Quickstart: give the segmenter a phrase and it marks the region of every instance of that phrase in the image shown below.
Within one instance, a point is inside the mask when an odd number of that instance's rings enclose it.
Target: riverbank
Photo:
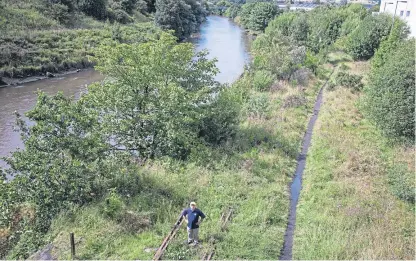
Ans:
[[[324,101],[312,141],[312,145],[306,164],[303,185],[298,209],[293,251],[295,259],[413,259],[415,254],[414,176],[414,146],[392,145],[360,112],[357,107],[362,94],[339,86],[332,90],[326,89],[323,96]],[[369,62],[353,62],[349,59],[345,63],[348,72],[366,77],[369,66]],[[400,200],[397,196],[413,192],[413,200],[407,201]]]
[[[4,36],[0,37],[0,77],[2,77],[3,81],[9,84],[23,83],[44,78],[51,74],[62,73],[66,73],[72,70],[78,70],[93,67],[94,64],[88,59],[88,56],[94,56],[94,49],[100,45],[111,45],[114,41],[124,43],[134,43],[146,41],[159,30],[150,23],[139,23],[141,24],[123,25],[107,25],[103,24],[103,28],[85,29],[38,31],[12,36]]]
[[[137,176],[145,185],[136,196],[119,198],[124,210],[119,212],[135,216],[135,227],[127,230],[125,224],[108,217],[101,211],[105,206],[105,199],[98,199],[95,203],[63,213],[53,222],[48,237],[53,246],[51,252],[53,257],[67,260],[70,256],[67,240],[69,232],[75,232],[77,247],[77,258],[84,259],[96,258],[111,259],[151,259],[182,209],[190,198],[195,199],[208,218],[204,222],[200,230],[201,248],[190,248],[182,243],[186,236],[186,231],[182,228],[177,238],[169,246],[164,258],[169,259],[199,259],[215,240],[216,249],[215,257],[221,259],[267,259],[278,258],[286,227],[289,203],[288,184],[296,167],[296,158],[316,96],[322,84],[320,80],[312,78],[307,86],[293,86],[283,82],[277,83],[266,92],[253,89],[253,78],[247,73],[232,85],[248,101],[242,102],[243,112],[235,140],[217,148],[196,147],[188,162],[166,161],[156,161],[148,162]],[[229,209],[233,210],[226,230],[221,229],[221,215]]]

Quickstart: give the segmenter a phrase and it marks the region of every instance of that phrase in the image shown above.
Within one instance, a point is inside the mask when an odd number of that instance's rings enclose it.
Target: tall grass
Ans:
[[[390,176],[414,177],[414,147],[406,149],[389,144],[379,131],[362,116],[357,107],[360,94],[344,88],[337,87],[332,91],[324,91],[324,102],[316,125],[304,176],[303,189],[300,196],[294,242],[294,258],[299,259],[413,259],[415,254],[415,224],[414,207],[412,203],[400,200],[393,192],[389,184]],[[355,64],[350,62],[348,66],[353,73],[357,73]],[[400,172],[391,173],[392,166],[403,168]],[[414,191],[414,178],[410,189]],[[358,68],[364,65],[360,62]]]
[[[74,230],[77,240],[77,258],[124,259],[150,259],[182,210],[192,201],[196,201],[207,217],[200,229],[201,247],[190,248],[183,243],[186,238],[185,226],[181,229],[178,236],[170,245],[165,254],[165,259],[198,259],[215,243],[216,250],[215,259],[277,259],[282,244],[287,221],[289,203],[288,186],[296,165],[296,158],[312,107],[321,82],[312,78],[308,87],[295,87],[283,82],[278,89],[272,88],[262,92],[253,87],[253,78],[248,73],[232,86],[237,90],[235,95],[240,97],[243,109],[240,125],[235,138],[218,147],[213,148],[202,146],[194,148],[188,162],[180,162],[167,159],[148,162],[140,175],[146,185],[138,194],[132,197],[123,197],[124,209],[132,212],[139,216],[147,216],[150,220],[149,226],[138,232],[126,232],[123,223],[105,215],[105,200],[100,200],[96,203],[61,215],[53,224],[49,237],[54,247],[53,256],[61,258],[69,258],[68,233]],[[249,97],[259,96],[267,100],[267,110],[259,114],[250,113]],[[283,106],[285,100],[294,95],[302,95],[306,99],[304,104],[288,107]],[[221,229],[220,216],[231,208],[233,212],[225,230]]]

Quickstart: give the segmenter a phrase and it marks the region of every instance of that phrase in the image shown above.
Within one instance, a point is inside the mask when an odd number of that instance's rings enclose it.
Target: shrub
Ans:
[[[295,83],[303,86],[307,86],[308,85],[309,75],[309,70],[305,69],[306,68],[302,68],[297,70],[291,75],[290,81],[292,81],[297,82]]]
[[[379,67],[372,68],[368,85],[365,89],[365,98],[363,102],[363,108],[368,116],[386,135],[396,139],[405,139],[414,142],[415,134],[415,52],[414,48],[415,44],[415,40],[411,39],[398,44],[396,48],[385,55],[385,63]]]
[[[79,2],[79,6],[80,10],[84,12],[84,13],[93,17],[101,20],[106,18],[106,10],[107,0],[82,0]]]
[[[339,71],[335,77],[335,80],[337,85],[353,89],[353,90],[358,91],[362,89],[363,85],[361,81],[362,80],[362,76],[350,74],[346,72],[342,71]]]
[[[269,110],[270,103],[269,98],[267,94],[252,94],[249,99],[247,103],[247,112],[249,116],[260,117],[264,117],[268,114]]]
[[[283,104],[283,108],[290,108],[299,107],[306,104],[307,102],[307,100],[305,96],[303,95],[290,95],[285,99]]]
[[[249,3],[242,6],[241,14],[241,22],[244,27],[251,30],[258,31],[264,31],[268,24],[278,13],[278,7],[274,3],[258,2],[256,3]]]
[[[125,231],[129,233],[136,234],[141,232],[147,228],[151,226],[151,220],[149,216],[147,215],[141,215],[136,213],[132,211],[122,211],[118,217],[118,221]]]
[[[266,70],[259,70],[255,72],[253,76],[253,84],[254,88],[260,91],[264,91],[268,90],[273,83],[275,79],[271,72]]]
[[[237,124],[238,124],[240,107],[234,92],[235,88],[231,87],[230,88],[224,89],[218,94],[217,98],[210,106],[206,108],[207,112],[200,122],[199,127],[199,132],[198,136],[203,138],[204,140],[212,145],[217,145],[225,141],[234,136],[236,129]]]
[[[116,218],[120,215],[123,208],[123,203],[120,196],[117,194],[115,189],[111,189],[111,190],[108,197],[105,200],[105,206],[103,210],[104,214],[111,218]]]
[[[347,52],[356,60],[365,60],[371,58],[374,54],[375,50],[379,47],[380,43],[386,38],[389,33],[390,26],[391,22],[391,18],[386,15],[378,15],[376,16],[367,16],[359,25],[349,36],[346,45]]]
[[[388,180],[392,193],[402,200],[414,204],[415,202],[415,186],[414,173],[408,170],[406,165],[402,164],[400,165],[396,165],[391,166],[388,170]]]

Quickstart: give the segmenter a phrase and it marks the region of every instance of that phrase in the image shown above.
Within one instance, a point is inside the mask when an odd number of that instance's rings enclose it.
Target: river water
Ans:
[[[74,74],[67,75],[57,78],[46,79],[41,81],[3,88],[0,88],[0,158],[9,155],[18,148],[23,146],[18,132],[13,131],[15,119],[14,112],[16,111],[22,114],[31,109],[36,103],[36,91],[41,90],[49,94],[55,94],[60,91],[70,97],[78,98],[82,92],[86,91],[87,85],[105,78],[100,73],[91,69]],[[190,40],[195,46],[196,51],[200,51],[206,48],[209,52],[209,58],[216,58],[220,73],[216,76],[216,80],[222,83],[230,83],[237,79],[242,73],[244,69],[244,65],[249,61],[247,42],[245,35],[242,29],[226,18],[214,16],[209,16],[206,22],[201,26],[199,34]],[[4,167],[5,163],[0,160],[0,167]]]

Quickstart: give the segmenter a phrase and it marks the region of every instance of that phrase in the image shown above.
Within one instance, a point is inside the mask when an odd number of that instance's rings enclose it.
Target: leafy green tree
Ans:
[[[258,37],[253,44],[254,59],[253,64],[256,69],[265,70],[270,71],[280,79],[286,80],[290,79],[294,72],[304,65],[306,57],[306,48],[303,46],[296,46],[291,38],[280,35],[275,36],[263,34]]]
[[[207,12],[199,1],[193,0],[156,0],[156,8],[155,21],[157,25],[164,29],[169,30],[174,30],[177,37],[182,40],[188,36],[195,31],[198,27],[205,19]]]
[[[387,15],[379,15],[375,16],[367,16],[359,25],[349,36],[346,45],[347,52],[356,60],[364,60],[368,59],[372,57],[382,41],[388,36],[390,29],[391,22],[391,18]]]
[[[384,65],[386,57],[391,52],[405,39],[406,39],[409,34],[409,29],[407,25],[401,20],[399,20],[394,23],[394,26],[392,30],[387,39],[382,42],[371,60],[371,64],[373,69],[378,68]]]
[[[268,26],[265,31],[266,34],[274,34],[272,35],[280,34],[284,36],[290,36],[292,33],[292,25],[293,21],[297,15],[295,12],[284,12],[284,13],[278,16],[270,22]]]
[[[79,6],[80,10],[84,12],[86,14],[101,20],[106,18],[106,16],[107,0],[80,0],[79,2]]]
[[[336,41],[340,34],[340,29],[343,22],[344,18],[334,11],[337,9],[330,7],[321,7],[313,10],[308,13],[308,20],[309,28],[308,39],[307,44],[310,49],[316,53],[322,49],[327,47]]]
[[[234,4],[228,8],[225,13],[225,16],[229,17],[229,18],[233,19],[239,15],[239,12],[241,8],[241,6],[237,4]]]
[[[98,63],[97,69],[110,77],[103,85],[97,84],[89,89],[88,98],[93,107],[105,112],[100,119],[102,128],[100,132],[104,134],[116,150],[128,151],[134,156],[142,160],[165,155],[177,158],[182,158],[186,157],[192,145],[197,142],[200,123],[209,107],[215,102],[215,94],[219,89],[219,85],[214,81],[213,77],[217,72],[215,61],[211,61],[206,58],[206,53],[198,53],[195,61],[193,46],[189,43],[176,45],[176,38],[166,33],[161,35],[160,40],[142,44],[127,45],[123,44],[112,47],[102,47],[95,57]]]
[[[384,63],[379,66],[373,67],[371,72],[368,86],[365,89],[364,110],[367,114],[384,133],[393,138],[404,139],[414,143],[415,133],[415,39],[399,42],[394,49],[384,55]]]
[[[251,30],[258,31],[264,31],[268,24],[278,13],[278,7],[274,3],[264,2],[258,2],[246,4],[242,6],[241,17],[241,22],[244,27]]]

